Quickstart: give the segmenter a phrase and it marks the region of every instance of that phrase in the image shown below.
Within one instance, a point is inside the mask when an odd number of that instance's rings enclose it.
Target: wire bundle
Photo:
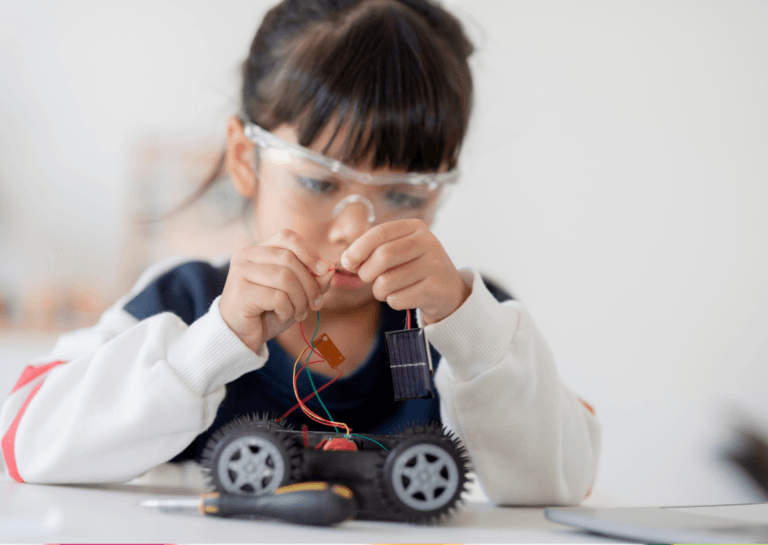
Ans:
[[[374,439],[361,435],[351,433],[351,429],[346,423],[334,421],[330,413],[320,397],[319,392],[328,387],[341,377],[341,370],[337,369],[337,376],[320,388],[316,388],[310,371],[309,366],[326,361],[322,354],[314,346],[314,340],[319,330],[320,314],[318,310],[316,328],[311,340],[307,340],[302,324],[299,323],[301,334],[307,346],[301,352],[294,363],[293,372],[293,385],[294,393],[298,402],[279,418],[277,422],[281,421],[299,407],[312,420],[321,424],[334,427],[335,431],[339,432],[339,426],[346,430],[345,436],[348,438],[352,436],[359,437],[375,443],[387,451],[386,447]],[[299,395],[297,383],[298,377],[305,369],[314,392],[301,399]],[[312,397],[316,396],[328,417],[327,419],[317,415],[304,404]],[[296,371],[299,361],[308,348],[310,352],[301,370]],[[302,426],[305,446],[309,445],[306,433],[306,426]],[[410,329],[411,321],[410,310],[407,314],[407,328]],[[314,352],[320,359],[309,361]]]
[[[293,389],[298,403],[290,409],[278,419],[278,422],[285,418],[297,408],[301,408],[304,413],[312,420],[321,424],[334,427],[337,432],[339,426],[344,428],[348,437],[352,430],[344,423],[334,421],[326,407],[319,396],[319,392],[328,387],[341,377],[341,370],[337,369],[338,375],[327,383],[319,388],[315,387],[309,367],[314,364],[324,362],[325,358],[315,348],[313,343],[319,329],[319,310],[317,316],[317,326],[311,340],[307,340],[303,330],[303,325],[299,323],[301,333],[304,340],[307,345],[299,355],[294,364],[292,375],[293,375]],[[314,392],[302,399],[299,395],[297,383],[299,374],[305,369]],[[304,404],[313,397],[316,397],[325,411],[328,417],[327,419],[319,416]],[[296,371],[299,361],[308,348],[310,351],[306,361],[301,370]],[[309,361],[313,353],[320,358],[313,361]]]

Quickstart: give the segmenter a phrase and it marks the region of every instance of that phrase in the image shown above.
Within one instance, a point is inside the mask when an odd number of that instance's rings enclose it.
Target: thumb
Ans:
[[[329,271],[322,275],[317,276],[316,279],[319,285],[321,294],[326,293],[330,288],[333,277],[336,269],[332,267]]]

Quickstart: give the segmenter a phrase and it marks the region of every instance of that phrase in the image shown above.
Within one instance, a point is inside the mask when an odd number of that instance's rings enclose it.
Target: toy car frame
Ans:
[[[217,431],[208,442],[202,457],[202,464],[214,489],[222,493],[249,495],[271,494],[280,486],[303,481],[327,481],[345,485],[353,491],[357,507],[357,518],[414,522],[430,522],[441,519],[455,509],[468,482],[469,461],[464,448],[455,435],[436,424],[414,424],[398,433],[389,435],[346,436],[342,433],[295,430],[281,424],[272,417],[240,417]],[[334,440],[356,450],[323,450],[323,446]]]

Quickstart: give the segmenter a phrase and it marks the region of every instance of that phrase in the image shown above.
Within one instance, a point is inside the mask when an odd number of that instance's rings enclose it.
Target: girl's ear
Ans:
[[[251,198],[255,195],[257,186],[256,174],[254,170],[254,146],[245,135],[242,122],[237,117],[233,116],[228,119],[227,128],[226,155],[226,168],[232,182],[239,194],[246,198]]]

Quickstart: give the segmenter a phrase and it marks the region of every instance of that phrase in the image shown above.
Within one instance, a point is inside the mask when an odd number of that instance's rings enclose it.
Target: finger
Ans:
[[[366,232],[349,246],[341,256],[341,263],[348,271],[355,271],[362,263],[366,261],[376,248],[390,241],[407,236],[417,231],[424,223],[420,220],[409,220],[399,220],[383,223],[372,228]]]
[[[424,284],[427,280],[421,280],[404,288],[389,294],[384,300],[393,310],[402,310],[416,308],[423,308],[424,295]]]
[[[272,237],[261,245],[284,248],[292,251],[293,253],[304,266],[315,274],[325,274],[331,266],[323,260],[319,253],[315,251],[303,237],[290,229],[284,229]]]
[[[359,267],[357,274],[365,283],[375,283],[379,277],[387,271],[413,261],[425,254],[427,250],[426,244],[417,232],[383,244],[377,247],[366,261]]]
[[[271,312],[275,314],[280,323],[285,323],[293,319],[296,313],[289,297],[284,291],[270,287],[262,285],[251,284],[247,278],[243,279],[250,285],[246,290],[243,296],[251,299],[254,303],[252,309],[255,315],[260,315]]]
[[[291,269],[278,265],[262,263],[260,264],[249,264],[242,271],[243,278],[249,283],[256,287],[266,288],[283,293],[290,306],[290,310],[285,306],[264,306],[268,305],[279,305],[280,302],[271,303],[278,296],[274,293],[256,289],[252,291],[267,299],[263,301],[259,300],[258,305],[266,310],[275,310],[281,319],[295,318],[299,319],[308,309],[308,302],[306,294],[295,274]],[[286,317],[285,312],[292,313]]]
[[[308,307],[315,310],[319,309],[320,295],[320,288],[313,275],[299,259],[291,249],[279,247],[259,245],[249,248],[245,254],[250,266],[262,267],[266,265],[273,265],[287,269],[293,272],[298,284],[303,289],[305,302],[301,304],[292,293],[292,298],[302,309],[302,313]],[[276,287],[272,284],[264,284]]]
[[[427,277],[420,260],[417,259],[390,269],[377,277],[373,283],[372,292],[376,299],[382,301],[386,301],[388,296],[413,285],[419,283]]]
[[[336,270],[335,266],[326,273],[315,278],[319,286],[321,296],[325,293],[330,289],[332,280],[334,276]]]

